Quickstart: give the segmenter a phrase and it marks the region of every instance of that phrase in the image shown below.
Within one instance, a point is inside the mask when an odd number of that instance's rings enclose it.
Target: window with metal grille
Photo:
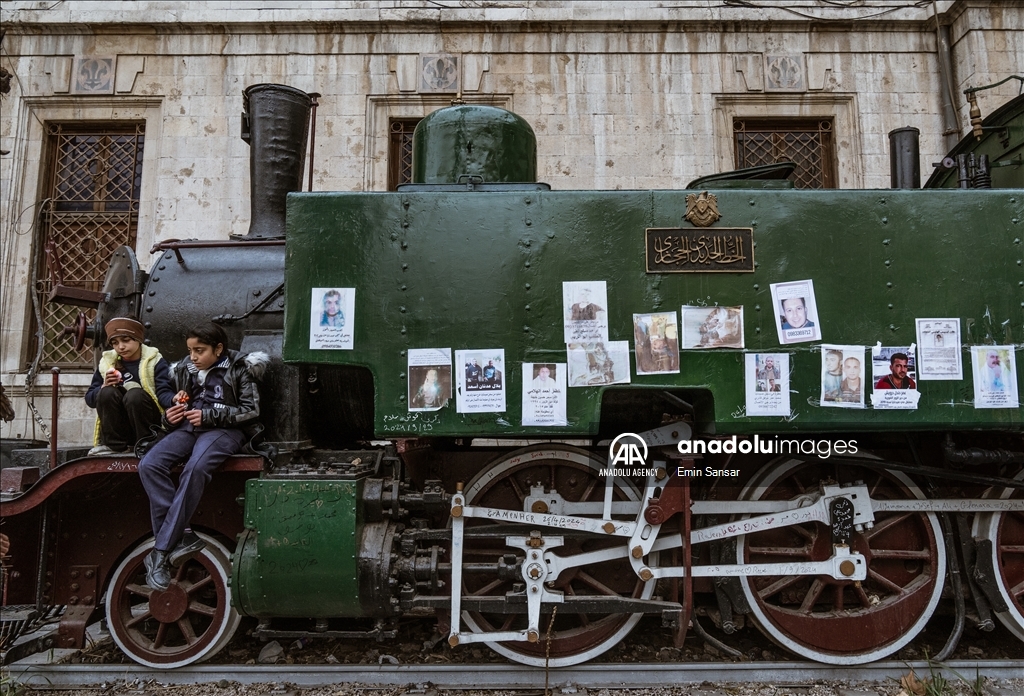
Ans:
[[[418,118],[396,119],[390,119],[390,136],[388,160],[388,190],[396,190],[399,184],[412,183],[412,140],[415,127],[423,119]]]
[[[49,123],[46,147],[47,179],[45,183],[41,235],[35,242],[43,247],[52,242],[60,258],[64,285],[98,291],[102,289],[108,265],[114,251],[121,245],[135,246],[138,221],[145,123],[120,122],[116,123]],[[61,336],[63,327],[73,324],[80,307],[46,303],[53,284],[43,253],[41,258],[35,289],[41,312],[43,331],[42,364],[46,366],[92,367],[91,351],[75,351],[74,340]],[[95,310],[86,310],[87,318],[93,321]],[[37,348],[34,344],[30,355],[35,356]],[[37,340],[34,325],[33,342]]]
[[[789,161],[797,165],[791,178],[796,188],[836,188],[837,181],[832,119],[734,119],[734,137],[737,169]]]

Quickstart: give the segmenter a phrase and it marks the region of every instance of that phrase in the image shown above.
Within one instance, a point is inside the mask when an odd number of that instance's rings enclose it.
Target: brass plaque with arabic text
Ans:
[[[645,234],[646,260],[646,273],[708,273],[712,272],[751,273],[755,271],[753,253],[753,228],[726,228],[704,229],[676,228],[647,228]]]

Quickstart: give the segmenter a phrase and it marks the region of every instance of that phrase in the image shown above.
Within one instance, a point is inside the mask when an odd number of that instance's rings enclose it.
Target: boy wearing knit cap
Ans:
[[[168,363],[156,348],[144,344],[144,326],[133,318],[119,317],[108,321],[104,328],[111,350],[104,352],[85,399],[88,406],[98,411],[93,446],[88,455],[97,456],[131,451],[140,439],[149,435],[151,426],[160,425],[163,411],[172,405],[175,392]]]

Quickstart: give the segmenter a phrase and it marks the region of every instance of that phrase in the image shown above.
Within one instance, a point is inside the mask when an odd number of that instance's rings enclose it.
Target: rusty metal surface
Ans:
[[[97,608],[96,604],[68,606],[60,620],[57,634],[56,647],[61,648],[73,648],[80,649],[85,647],[86,628],[92,621]]]
[[[5,502],[0,512],[0,517],[6,518],[15,516],[34,508],[68,482],[82,476],[105,473],[118,474],[136,474],[138,467],[138,459],[132,456],[119,457],[89,457],[70,462],[48,473],[31,489],[22,497]],[[263,461],[260,457],[244,456],[231,457],[217,472],[258,472],[262,470]]]
[[[5,533],[10,537],[9,572],[5,601],[10,604],[26,604],[82,606],[99,603],[98,597],[113,569],[130,549],[151,535],[148,499],[137,474],[138,459],[105,457],[80,459],[49,472],[25,495],[4,504],[1,511]],[[193,528],[211,533],[233,547],[235,536],[242,531],[242,510],[236,499],[244,491],[244,482],[262,470],[262,459],[254,457],[234,457],[214,474],[192,519]],[[96,580],[84,577],[91,570]]]
[[[0,473],[0,491],[7,493],[22,493],[36,482],[39,478],[39,469],[35,467],[9,467],[4,469]]]

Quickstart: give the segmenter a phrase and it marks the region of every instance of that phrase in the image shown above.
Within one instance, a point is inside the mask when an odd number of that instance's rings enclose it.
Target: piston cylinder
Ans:
[[[245,499],[245,530],[240,537],[232,561],[232,601],[242,614],[263,618],[282,617],[328,618],[333,617],[386,617],[396,613],[397,600],[392,601],[390,578],[395,525],[390,521],[365,523],[358,510],[363,479],[287,478],[283,476],[247,480]]]

